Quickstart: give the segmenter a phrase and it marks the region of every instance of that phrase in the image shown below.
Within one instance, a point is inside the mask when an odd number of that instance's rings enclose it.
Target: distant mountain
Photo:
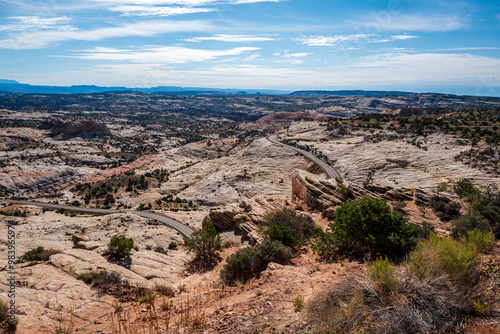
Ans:
[[[297,91],[290,94],[291,96],[306,97],[316,97],[332,95],[345,96],[370,96],[391,95],[408,95],[415,94],[411,92],[395,91],[375,91],[353,90],[343,90],[331,91],[315,90],[310,91]]]
[[[239,95],[237,96],[246,95],[257,95],[261,94],[272,95],[284,95],[283,93],[277,94],[278,93],[271,94],[273,93],[261,93],[260,91],[256,93],[249,93],[246,91],[232,91],[230,92],[226,91],[200,90],[202,91],[190,90],[185,90],[187,91],[181,90],[183,91],[163,91],[153,92],[150,94],[165,95],[191,96],[230,96]]]
[[[0,84],[19,84],[19,82],[15,81],[16,80],[0,79]]]
[[[291,91],[273,90],[260,90],[252,89],[248,90],[234,89],[222,89],[194,87],[160,86],[147,88],[109,87],[103,87],[92,85],[56,86],[47,86],[22,84],[14,80],[0,79],[0,91],[18,94],[85,94],[115,92],[141,93],[171,95],[250,95],[256,95],[260,94],[271,95],[283,95],[291,93]]]

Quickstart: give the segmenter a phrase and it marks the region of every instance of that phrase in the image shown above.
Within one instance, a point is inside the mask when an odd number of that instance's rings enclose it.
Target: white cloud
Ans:
[[[42,18],[38,16],[19,16],[15,17],[10,17],[8,18],[15,21],[14,23],[4,25],[0,25],[0,31],[24,31],[37,30],[52,29],[57,28],[63,30],[70,30],[75,29],[67,24],[71,21],[71,18],[64,16],[60,17]]]
[[[197,37],[186,39],[183,41],[190,42],[215,41],[230,42],[255,42],[268,41],[272,41],[276,40],[275,38],[247,35],[238,35],[220,34],[216,34],[218,35],[207,37]]]
[[[277,2],[288,1],[286,0],[93,0],[94,2],[105,3],[111,5],[125,4],[138,5],[177,5],[194,6],[198,6],[216,4],[246,4],[250,3],[271,2]]]
[[[283,53],[276,53],[272,54],[275,56],[283,59],[277,60],[274,61],[277,63],[298,64],[302,64],[304,61],[296,58],[300,58],[305,57],[312,54],[313,53],[290,53],[287,51]]]
[[[396,41],[413,39],[418,38],[420,38],[418,36],[408,35],[393,35],[386,38],[380,39],[374,39],[369,41],[369,42],[378,43],[383,43]]]
[[[265,2],[277,2],[288,1],[286,0],[230,0],[229,3],[240,4],[254,3]]]
[[[438,49],[432,50],[434,51],[466,51],[485,50],[500,50],[500,47],[459,47],[455,48]]]
[[[418,36],[408,35],[392,35],[391,38],[393,40],[405,40],[419,38]]]
[[[116,50],[109,48],[98,48],[90,50],[85,50],[81,53],[69,57],[75,58],[110,61],[119,61],[137,63],[166,64],[180,64],[192,62],[198,62],[210,60],[220,57],[227,56],[233,56],[242,54],[248,52],[257,50],[260,48],[252,47],[241,47],[224,50],[215,50],[195,49],[176,46],[157,46],[138,49],[122,50]]]
[[[292,54],[288,54],[292,57],[303,57],[313,54],[311,53],[290,53]]]
[[[293,53],[285,52],[283,53],[274,53],[273,55],[275,56],[287,58],[303,57],[313,54],[311,53]]]
[[[345,66],[335,66],[312,69],[282,66],[269,66],[192,63],[189,68],[178,65],[139,63],[110,63],[79,71],[68,72],[54,72],[51,78],[58,84],[75,84],[71,81],[77,75],[82,84],[114,85],[134,87],[139,85],[145,87],[167,85],[190,86],[194,83],[198,86],[236,88],[267,88],[296,90],[301,89],[364,89],[426,91],[453,91],[455,87],[459,88],[468,87],[469,94],[497,95],[500,84],[500,59],[451,53],[447,54],[428,53],[420,54],[392,53],[368,58],[360,62]],[[46,84],[45,79],[33,83]]]
[[[400,35],[394,35],[385,37],[381,37],[376,34],[354,34],[350,35],[324,36],[315,36],[303,37],[294,39],[294,40],[306,45],[313,46],[334,46],[342,44],[353,44],[353,45],[365,43],[380,43],[411,39],[418,38],[418,36],[408,35],[404,34]]]
[[[262,56],[259,54],[253,54],[243,59],[243,61],[247,62],[250,61],[254,60]]]
[[[173,33],[193,31],[205,31],[211,28],[210,24],[202,21],[171,21],[154,20],[150,21],[143,21],[112,27],[89,30],[71,30],[67,31],[51,30],[36,31],[16,34],[7,39],[0,40],[0,48],[15,49],[36,49],[43,48],[52,44],[69,40],[96,41],[108,38],[117,37],[141,36],[146,37],[167,33]]]
[[[283,59],[279,60],[276,60],[273,62],[277,63],[281,63],[292,64],[297,65],[295,64],[300,64],[304,63],[304,61],[299,59]]]
[[[313,46],[332,46],[337,45],[341,43],[348,42],[353,42],[358,41],[365,40],[371,36],[367,34],[355,34],[351,35],[347,35],[327,36],[315,36],[303,37],[294,39],[294,40],[306,45]]]
[[[450,53],[446,54],[434,53],[421,53],[417,54],[403,53],[389,53],[368,57],[364,60],[345,67],[334,69],[337,78],[353,85],[357,82],[392,85],[419,85],[424,86],[439,85],[450,88],[459,85],[479,85],[482,77],[493,77],[491,81],[500,84],[500,59],[464,54]]]
[[[432,15],[427,16],[421,15],[393,14],[389,14],[385,16],[364,18],[365,20],[351,23],[367,33],[378,33],[384,31],[441,31],[441,32],[458,30],[466,28],[467,26],[466,20],[458,16]]]
[[[123,16],[169,16],[195,13],[210,12],[215,10],[215,8],[199,7],[169,7],[147,6],[119,6],[117,7],[110,8],[110,10],[122,13]]]

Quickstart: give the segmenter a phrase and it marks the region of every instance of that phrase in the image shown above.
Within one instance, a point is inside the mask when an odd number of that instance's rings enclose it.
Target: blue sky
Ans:
[[[164,85],[229,88],[262,88],[291,90],[310,89],[339,89],[398,90],[500,96],[500,5],[499,1],[391,0],[382,1],[374,0],[345,1],[329,0],[0,0],[0,78],[17,80],[24,83],[47,85],[66,85],[91,84],[107,86],[147,87]]]

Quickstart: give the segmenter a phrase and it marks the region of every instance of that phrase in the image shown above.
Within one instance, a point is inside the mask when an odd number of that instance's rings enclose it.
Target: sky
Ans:
[[[349,1],[327,0],[0,0],[0,79],[11,79],[35,85],[87,85],[141,87],[170,86],[250,89],[315,90],[361,89],[368,90],[393,90],[493,96],[500,96],[500,4],[498,0],[479,1],[413,0],[353,0]]]

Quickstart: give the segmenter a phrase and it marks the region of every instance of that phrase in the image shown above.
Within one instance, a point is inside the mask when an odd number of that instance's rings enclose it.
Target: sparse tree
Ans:
[[[115,236],[110,239],[110,241],[109,245],[111,256],[111,257],[116,258],[122,258],[130,256],[132,250],[134,246],[134,240],[131,238],[127,238],[124,236]]]
[[[221,248],[221,238],[218,234],[212,222],[208,220],[205,225],[202,231],[192,233],[191,237],[186,238],[186,244],[190,252],[193,252],[195,255],[195,261],[207,264],[211,263],[217,256],[218,252]]]

